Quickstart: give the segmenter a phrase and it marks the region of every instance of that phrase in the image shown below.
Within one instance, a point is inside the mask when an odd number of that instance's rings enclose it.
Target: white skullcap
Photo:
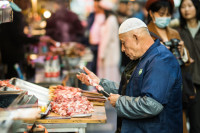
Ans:
[[[130,18],[126,20],[120,25],[119,30],[119,34],[125,33],[132,30],[144,27],[148,28],[147,27],[147,26],[144,22],[137,18]]]
[[[101,0],[99,4],[101,8],[105,9],[106,10],[114,10],[115,6],[113,2],[110,0]]]

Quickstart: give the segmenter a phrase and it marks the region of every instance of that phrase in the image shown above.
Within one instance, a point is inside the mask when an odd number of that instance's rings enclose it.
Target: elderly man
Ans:
[[[101,85],[105,91],[111,93],[109,98],[110,102],[115,108],[117,112],[118,116],[122,118],[122,122],[121,133],[126,133],[182,133],[182,123],[181,88],[182,81],[181,76],[181,71],[178,63],[176,59],[173,55],[165,46],[161,44],[159,40],[154,41],[151,37],[148,31],[147,27],[141,20],[134,18],[130,18],[122,23],[119,29],[119,37],[122,43],[122,51],[132,60],[127,66],[122,75],[121,82],[119,88],[114,82],[104,79],[100,79],[86,68],[84,69],[87,75],[82,73],[76,76],[87,85],[91,85],[95,83]],[[91,79],[92,82],[89,82],[88,79]]]

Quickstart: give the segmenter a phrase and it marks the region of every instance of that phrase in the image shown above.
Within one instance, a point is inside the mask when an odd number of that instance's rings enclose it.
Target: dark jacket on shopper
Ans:
[[[116,108],[118,116],[123,118],[122,123],[122,127],[121,132],[124,133],[182,133],[182,114],[181,87],[182,83],[181,72],[178,62],[174,56],[166,47],[161,44],[159,40],[156,40],[155,42],[148,50],[140,59],[135,69],[133,68],[133,72],[130,77],[126,82],[128,82],[124,91],[124,82],[121,81],[118,93],[122,95],[116,102]],[[116,84],[107,80],[101,80],[100,85],[102,85],[106,91],[116,93]],[[125,95],[121,94],[125,91]],[[132,66],[134,67],[134,62]]]
[[[52,38],[57,41],[62,42],[73,42],[71,41],[79,42],[81,41],[84,33],[84,28],[81,23],[81,22],[76,14],[72,12],[66,8],[62,8],[58,10],[47,20],[46,33],[46,35],[50,36]]]
[[[189,67],[189,69],[192,75],[193,82],[200,85],[200,28],[198,31],[195,37],[196,38],[193,38],[189,30],[186,25],[186,27],[179,29],[179,32],[181,37],[184,42],[185,46],[188,50],[192,59],[194,59],[194,63],[192,63]]]

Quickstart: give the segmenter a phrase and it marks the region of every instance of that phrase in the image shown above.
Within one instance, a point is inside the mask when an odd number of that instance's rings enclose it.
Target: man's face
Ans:
[[[137,37],[138,36],[131,33],[122,33],[124,34],[120,34],[119,37],[122,44],[121,48],[122,52],[126,52],[125,53],[131,60],[135,60],[141,57],[142,56],[141,51],[142,53],[141,48],[141,47],[138,42],[139,42]]]

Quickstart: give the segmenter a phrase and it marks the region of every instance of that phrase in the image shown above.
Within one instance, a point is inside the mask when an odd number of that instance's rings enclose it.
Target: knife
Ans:
[[[110,97],[110,94],[103,90],[98,91],[101,93],[106,97]]]
[[[65,117],[59,116],[57,117],[47,117],[44,119],[71,119],[71,117],[69,116]]]
[[[70,116],[73,118],[78,118],[87,117],[91,117],[93,115],[91,114],[77,114]]]

